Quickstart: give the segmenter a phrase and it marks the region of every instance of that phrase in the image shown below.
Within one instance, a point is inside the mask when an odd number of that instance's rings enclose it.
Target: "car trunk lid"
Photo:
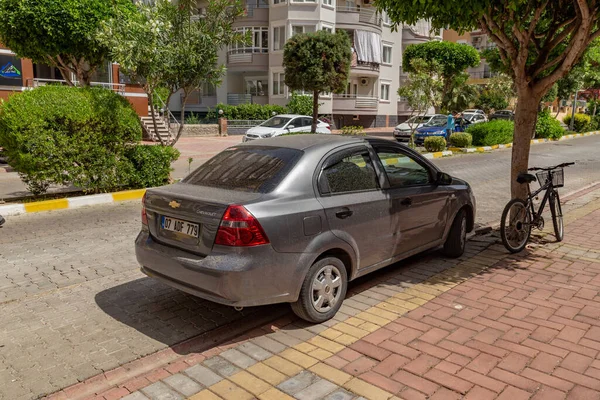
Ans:
[[[261,197],[262,193],[246,192],[180,183],[164,187],[147,190],[145,203],[150,233],[156,240],[164,244],[179,248],[202,255],[207,255],[211,252],[222,217],[229,205],[236,204],[243,204],[257,200]]]

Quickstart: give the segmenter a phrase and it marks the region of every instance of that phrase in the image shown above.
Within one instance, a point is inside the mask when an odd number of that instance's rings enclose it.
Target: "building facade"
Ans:
[[[490,39],[486,33],[481,30],[476,30],[459,35],[455,30],[444,30],[443,35],[444,40],[458,43],[469,44],[479,51],[495,48],[496,44]],[[483,56],[479,66],[466,69],[470,76],[468,83],[475,84],[486,84],[489,79],[497,75],[497,73],[493,72]]]
[[[424,22],[393,31],[385,15],[378,13],[370,0],[246,0],[246,15],[235,22],[235,28],[244,32],[251,32],[252,44],[240,45],[223,50],[220,55],[220,62],[226,65],[227,73],[219,87],[206,87],[191,96],[186,103],[186,111],[203,113],[221,103],[233,105],[246,103],[287,105],[291,93],[284,83],[283,50],[286,40],[296,33],[307,33],[322,30],[333,32],[342,28],[348,33],[353,45],[352,49],[353,55],[349,82],[343,94],[321,94],[319,114],[332,116],[335,127],[350,125],[361,125],[365,127],[382,127],[395,125],[399,119],[404,119],[411,113],[396,93],[400,83],[403,48],[407,45],[431,40],[428,24]],[[173,96],[170,108],[176,111],[181,109],[182,96]],[[199,3],[199,15],[203,13],[202,3]]]

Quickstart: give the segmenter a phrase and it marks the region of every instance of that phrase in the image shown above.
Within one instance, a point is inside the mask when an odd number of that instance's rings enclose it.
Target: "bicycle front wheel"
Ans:
[[[501,235],[502,241],[507,250],[513,253],[518,253],[524,249],[529,239],[531,232],[531,213],[526,202],[520,199],[512,199],[506,206],[502,214],[501,225]]]
[[[559,193],[555,191],[550,195],[549,199],[549,203],[551,211],[555,235],[557,242],[561,242],[564,238],[564,227],[562,211],[560,203]]]

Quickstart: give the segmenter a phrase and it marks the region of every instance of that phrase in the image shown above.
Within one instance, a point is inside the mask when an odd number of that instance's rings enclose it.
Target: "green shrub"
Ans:
[[[595,131],[600,130],[600,115],[597,115],[591,118],[590,126],[590,130],[592,131]]]
[[[293,92],[290,100],[287,105],[287,112],[291,114],[298,114],[303,115],[312,116],[313,110],[313,95],[304,95]]]
[[[341,128],[342,134],[343,135],[359,136],[363,136],[366,135],[362,126],[352,126],[348,125]]]
[[[575,131],[581,133],[586,132],[594,128],[591,128],[591,118],[589,115],[577,113],[575,114],[575,118],[573,127]],[[563,118],[563,122],[570,127],[572,116],[568,115]]]
[[[286,108],[278,105],[272,105],[268,104],[264,105],[256,104],[242,104],[235,106],[232,105],[218,104],[215,109],[211,109],[207,114],[206,119],[213,119],[223,117],[232,120],[266,120],[272,117],[273,113],[278,114],[286,114]],[[223,109],[223,114],[221,115],[217,112]]]
[[[159,186],[169,183],[170,172],[172,172],[171,163],[179,158],[180,152],[176,149],[172,147],[156,145],[144,145],[140,144],[133,147],[128,148],[124,156],[131,162],[127,171],[128,186],[138,188],[143,188]]]
[[[445,150],[446,146],[446,141],[444,137],[438,136],[433,136],[425,138],[424,142],[424,146],[427,152],[437,152]]]
[[[464,132],[456,132],[451,134],[450,138],[450,142],[453,146],[461,148],[466,148],[471,146],[472,142],[472,135],[468,133]]]
[[[535,133],[537,138],[544,138],[556,140],[561,138],[565,133],[565,131],[558,120],[555,119],[549,112],[545,111],[540,113],[537,120],[536,125],[536,131]]]
[[[118,187],[127,183],[127,178],[122,172],[127,161],[125,152],[141,140],[142,131],[138,116],[125,98],[107,89],[95,88],[84,88],[50,85],[13,95],[5,102],[0,110],[0,146],[4,148],[10,164],[19,174],[33,194],[43,194],[51,184],[64,185],[74,185],[90,192],[97,192]]]
[[[502,120],[494,120],[489,122],[474,124],[469,126],[466,131],[472,135],[472,141],[474,145],[481,146],[490,146],[498,144],[505,144],[513,142],[514,124],[512,121]]]
[[[200,124],[202,123],[202,119],[196,114],[192,113],[190,115],[185,118],[185,124],[194,125]]]

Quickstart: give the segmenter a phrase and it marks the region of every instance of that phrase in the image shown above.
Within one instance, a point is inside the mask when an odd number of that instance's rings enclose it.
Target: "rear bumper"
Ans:
[[[278,253],[269,245],[238,249],[216,246],[210,256],[204,257],[158,243],[144,230],[138,235],[135,244],[136,256],[143,273],[168,285],[196,296],[218,303],[233,306],[253,306],[296,301],[302,281],[296,276],[301,254],[291,253]]]

